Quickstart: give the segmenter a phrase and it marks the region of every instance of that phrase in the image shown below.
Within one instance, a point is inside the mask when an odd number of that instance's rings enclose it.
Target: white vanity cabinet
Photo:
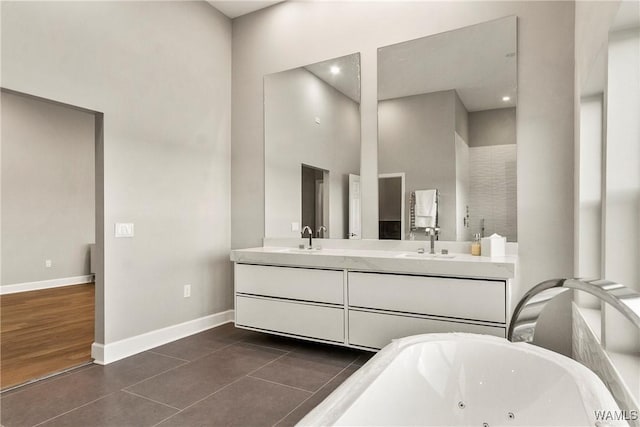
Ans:
[[[235,313],[237,326],[339,343],[345,343],[345,324],[343,271],[242,264],[236,264],[234,269],[235,277]]]
[[[237,327],[372,350],[380,349],[396,338],[423,333],[466,332],[505,337],[510,309],[510,288],[514,285],[516,259],[502,262],[460,257],[459,261],[432,261],[399,259],[397,254],[381,255],[368,253],[361,256],[337,252],[332,255],[307,254],[294,256],[280,252],[258,248],[254,250],[240,250],[232,252],[232,259],[235,263],[235,319]]]
[[[506,285],[504,281],[495,281],[465,278],[453,278],[381,273],[357,272],[348,272],[348,298],[350,307],[366,308],[481,321],[505,323],[506,319]]]
[[[399,313],[384,313],[372,311],[362,311],[352,308],[349,312],[349,342],[351,346],[379,349],[390,343],[394,339],[407,336],[428,333],[441,333],[456,332],[477,333],[505,337],[505,326],[489,326],[481,324],[454,320],[437,319],[426,316],[417,316]]]
[[[491,280],[361,272],[348,272],[349,328],[349,344],[360,347],[381,348],[395,338],[423,333],[466,332],[486,334],[505,337],[507,283],[502,280]]]

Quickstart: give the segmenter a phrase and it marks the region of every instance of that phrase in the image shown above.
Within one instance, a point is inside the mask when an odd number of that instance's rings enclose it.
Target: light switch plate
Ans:
[[[120,237],[134,237],[134,224],[132,223],[116,223],[115,226],[115,237],[119,238]]]
[[[291,225],[291,231],[296,232],[294,231],[299,231],[299,223],[297,222],[292,222]]]

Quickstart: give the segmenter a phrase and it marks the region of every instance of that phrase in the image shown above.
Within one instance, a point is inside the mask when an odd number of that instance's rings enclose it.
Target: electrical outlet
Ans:
[[[187,298],[191,296],[191,285],[187,284],[189,285],[184,285],[184,298]]]
[[[291,225],[291,231],[296,232],[294,231],[299,231],[299,223],[297,222],[292,222]]]
[[[52,260],[47,259],[46,261],[45,259],[45,267],[47,268],[51,268],[52,266]]]

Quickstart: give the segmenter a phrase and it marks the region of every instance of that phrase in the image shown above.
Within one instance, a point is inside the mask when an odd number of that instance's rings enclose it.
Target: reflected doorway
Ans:
[[[405,200],[405,173],[390,173],[388,174],[380,174],[378,184],[379,196],[378,200],[379,206],[379,240],[402,240],[405,228],[404,222]]]
[[[308,165],[302,164],[301,175],[301,187],[302,213],[301,211],[302,226],[310,226],[314,232],[316,238],[323,238],[329,236],[328,230],[329,224],[329,171]]]

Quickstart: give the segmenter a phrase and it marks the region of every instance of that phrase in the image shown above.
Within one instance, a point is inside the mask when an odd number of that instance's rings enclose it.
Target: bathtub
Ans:
[[[598,422],[594,411],[619,411],[618,406],[600,379],[586,367],[562,355],[525,343],[515,344],[501,338],[481,335],[453,333],[419,335],[396,340],[384,348],[297,424],[307,426],[398,426],[402,425],[473,426],[575,426],[616,425]]]

